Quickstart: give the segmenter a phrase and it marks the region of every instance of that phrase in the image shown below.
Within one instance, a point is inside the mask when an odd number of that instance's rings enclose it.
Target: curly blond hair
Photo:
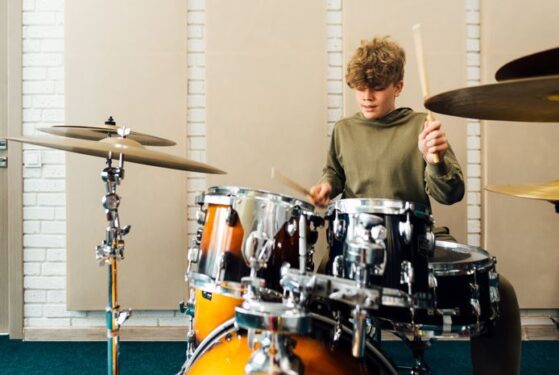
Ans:
[[[369,88],[372,89],[382,89],[388,86],[392,83],[396,83],[402,80],[404,75],[405,55],[405,51],[394,41],[388,36],[376,37],[370,40],[362,40],[361,44],[352,57],[347,66],[346,81],[350,88],[361,89]]]

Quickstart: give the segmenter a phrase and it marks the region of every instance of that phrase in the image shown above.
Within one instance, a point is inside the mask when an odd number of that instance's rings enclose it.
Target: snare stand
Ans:
[[[102,179],[105,183],[106,192],[102,200],[103,205],[108,223],[106,230],[106,238],[101,245],[96,246],[96,258],[99,262],[99,266],[108,265],[108,304],[105,311],[107,334],[108,354],[107,358],[108,370],[108,374],[119,375],[119,345],[120,327],[131,315],[131,310],[124,311],[120,311],[120,307],[117,301],[117,261],[124,259],[124,240],[122,239],[130,230],[130,226],[120,227],[118,208],[120,202],[120,198],[116,193],[116,188],[124,177],[124,155],[120,154],[118,167],[112,167],[112,153],[108,154],[106,162],[107,166],[101,174]],[[121,135],[123,138],[130,131],[126,128]]]

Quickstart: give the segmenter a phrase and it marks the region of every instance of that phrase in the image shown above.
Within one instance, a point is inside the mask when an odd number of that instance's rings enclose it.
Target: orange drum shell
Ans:
[[[199,343],[209,335],[215,328],[234,317],[236,307],[242,305],[243,299],[213,293],[204,292],[197,288],[195,296],[194,326],[196,342]]]
[[[307,337],[297,336],[294,352],[303,362],[305,375],[337,375],[350,374],[354,375],[369,374],[367,367],[363,361],[358,361],[349,354],[339,350],[332,350],[328,347],[326,342]],[[247,341],[246,334],[241,335],[233,331],[230,340],[224,340],[220,341],[212,347],[194,363],[188,372],[189,375],[221,374],[242,374],[251,354]]]

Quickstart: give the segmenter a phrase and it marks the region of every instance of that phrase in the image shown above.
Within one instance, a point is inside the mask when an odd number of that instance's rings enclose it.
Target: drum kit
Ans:
[[[196,198],[198,230],[187,252],[188,266],[185,277],[190,289],[190,298],[180,309],[190,318],[186,341],[186,358],[180,374],[396,374],[402,370],[412,374],[431,373],[423,357],[431,339],[446,337],[471,337],[484,333],[499,316],[498,277],[495,258],[483,249],[452,242],[435,240],[434,222],[429,208],[417,203],[385,199],[343,199],[332,201],[323,217],[306,201],[285,195],[235,186],[214,186]],[[226,173],[209,165],[149,149],[143,146],[171,146],[172,141],[118,127],[111,118],[104,125],[91,127],[66,125],[39,129],[59,137],[8,138],[8,140],[106,158],[106,166],[101,173],[106,192],[102,199],[107,221],[105,238],[96,250],[97,261],[108,268],[108,303],[106,311],[109,374],[119,374],[119,329],[132,312],[121,310],[117,300],[117,262],[124,258],[124,238],[131,228],[120,224],[118,209],[120,198],[115,191],[124,178],[124,163],[128,162],[201,173]],[[425,107],[437,112],[474,118],[522,121],[559,121],[558,68],[559,48],[516,60],[504,66],[496,76],[506,80],[496,84],[456,90],[429,98]],[[410,368],[397,367],[381,350],[381,334],[383,330],[392,332],[408,344],[415,358],[415,365]],[[559,202],[559,180],[547,184],[488,188],[492,191],[530,198]],[[323,231],[329,246],[329,259],[325,271],[315,271],[314,246]],[[278,179],[301,194],[307,189],[279,173]],[[517,77],[527,64],[530,68],[530,78]],[[533,71],[545,60],[545,76]],[[511,101],[528,103],[532,105],[511,105]],[[550,56],[555,56],[554,64],[546,64]]]

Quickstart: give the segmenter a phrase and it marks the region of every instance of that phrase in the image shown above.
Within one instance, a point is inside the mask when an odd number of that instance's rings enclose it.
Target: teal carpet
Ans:
[[[5,336],[0,336],[0,374],[71,374],[78,373],[82,375],[91,374],[106,374],[106,343],[100,342],[24,342],[17,340],[10,340]],[[121,374],[174,374],[181,368],[184,356],[184,343],[176,342],[123,342],[121,346]],[[436,342],[427,352],[426,357],[435,374],[450,374],[454,375],[471,373],[471,366],[469,356],[469,343],[464,341]],[[522,374],[554,375],[559,373],[559,341],[523,341],[522,364]],[[411,364],[411,356],[403,343],[395,341],[383,342],[383,349],[394,362],[401,365]]]

